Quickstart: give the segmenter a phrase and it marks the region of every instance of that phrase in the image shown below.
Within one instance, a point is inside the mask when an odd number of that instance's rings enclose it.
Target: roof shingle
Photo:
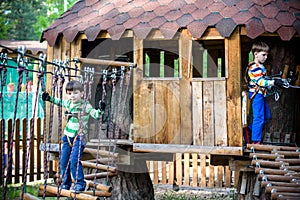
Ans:
[[[248,37],[255,38],[265,32],[277,33],[283,40],[290,40],[296,33],[300,34],[300,0],[291,0],[287,1],[281,0],[133,0],[113,0],[109,1],[101,0],[81,0],[76,3],[59,18],[46,29],[43,32],[41,40],[47,40],[51,47],[55,44],[57,37],[64,36],[68,42],[72,42],[78,33],[84,31],[89,41],[93,41],[101,31],[107,31],[113,39],[119,39],[126,29],[132,29],[135,35],[140,39],[145,39],[152,29],[159,29],[166,38],[170,38],[174,37],[179,28],[187,28],[193,37],[200,38],[204,33],[208,27],[216,27],[222,36],[229,38],[236,26],[241,25],[246,25],[246,32]]]

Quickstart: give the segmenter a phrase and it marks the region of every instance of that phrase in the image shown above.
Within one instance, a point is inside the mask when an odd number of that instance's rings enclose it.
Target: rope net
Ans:
[[[41,150],[44,151],[44,183],[40,190],[44,200],[52,188],[49,182],[50,174],[50,151],[54,135],[56,134],[59,142],[58,154],[60,159],[62,153],[61,148],[61,140],[65,124],[64,120],[68,117],[63,117],[65,110],[62,106],[57,106],[52,102],[47,106],[41,99],[41,94],[46,91],[46,88],[51,88],[50,95],[60,99],[62,104],[64,97],[65,84],[72,80],[78,80],[83,84],[84,102],[88,102],[96,109],[101,109],[106,104],[105,108],[99,119],[94,119],[90,118],[88,122],[88,132],[78,132],[73,141],[77,140],[77,134],[79,139],[79,146],[90,140],[97,140],[96,150],[94,148],[95,159],[84,162],[84,167],[88,165],[85,173],[91,177],[93,181],[86,181],[88,190],[92,190],[92,197],[99,193],[99,188],[106,191],[100,196],[108,196],[111,189],[110,184],[110,177],[116,173],[116,156],[118,152],[117,143],[118,139],[128,139],[129,127],[124,127],[124,111],[129,99],[131,76],[131,72],[134,66],[132,63],[117,62],[111,61],[108,67],[102,64],[107,64],[107,61],[98,63],[92,59],[54,60],[51,62],[46,60],[46,56],[42,54],[37,58],[31,55],[25,54],[25,47],[20,47],[17,52],[18,58],[9,58],[7,53],[0,53],[0,79],[1,91],[0,95],[1,129],[1,156],[9,161],[7,163],[2,162],[1,181],[3,199],[6,199],[6,194],[8,186],[11,182],[12,172],[14,138],[20,135],[15,128],[15,123],[19,118],[27,118],[27,122],[24,126],[26,130],[26,146],[27,151],[23,153],[24,172],[23,177],[22,192],[19,197],[23,199],[26,192],[27,179],[31,148],[34,137],[35,123],[28,123],[31,118],[43,118],[42,134],[43,137]],[[57,199],[63,196],[74,197],[80,199],[81,197],[80,193],[65,193],[65,189],[61,184],[65,174],[60,174],[55,176],[55,182]],[[72,177],[75,185],[77,184],[79,166],[83,165],[81,161],[82,155],[78,154],[76,177]],[[78,118],[80,126],[79,130],[85,129],[83,120],[87,115],[82,111]],[[8,119],[12,119],[12,131],[7,138],[7,130],[5,122]],[[16,91],[9,91],[8,86],[12,82],[16,87]],[[12,74],[17,74],[17,82],[13,83]],[[47,78],[51,83],[51,87],[46,87],[46,82]],[[71,157],[70,155],[66,171],[70,168]],[[101,146],[101,140],[108,142],[106,146]],[[61,172],[59,160],[57,172]],[[5,147],[7,143],[7,150],[3,151]],[[85,103],[82,110],[85,111]],[[36,80],[34,86],[31,84]]]

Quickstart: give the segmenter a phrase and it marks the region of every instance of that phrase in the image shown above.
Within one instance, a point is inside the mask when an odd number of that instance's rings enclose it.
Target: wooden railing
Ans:
[[[154,184],[175,184],[179,185],[188,186],[208,188],[228,188],[233,187],[233,178],[232,173],[229,168],[229,166],[213,166],[209,164],[210,156],[201,154],[191,154],[187,153],[181,154],[177,153],[175,161],[147,161],[147,165],[149,170],[150,176]]]

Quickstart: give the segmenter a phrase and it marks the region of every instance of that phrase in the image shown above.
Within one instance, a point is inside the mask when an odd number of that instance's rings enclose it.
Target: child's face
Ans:
[[[74,103],[78,102],[82,99],[83,95],[83,94],[84,93],[79,90],[75,90],[71,91],[69,90],[65,93],[67,93],[67,98],[71,100],[70,101]]]
[[[255,57],[255,61],[261,64],[263,64],[266,60],[268,56],[268,52],[262,51],[258,52],[256,52],[254,53]]]

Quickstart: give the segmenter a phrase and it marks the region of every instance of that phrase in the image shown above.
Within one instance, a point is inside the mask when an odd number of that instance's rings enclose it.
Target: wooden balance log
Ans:
[[[288,173],[289,172],[283,169],[277,169],[261,168],[257,168],[256,166],[255,171],[255,173],[258,174],[266,174],[279,175],[283,175]]]
[[[278,169],[279,168],[283,166],[288,166],[289,164],[289,163],[273,161],[259,160],[252,160],[251,163],[251,165],[255,166],[258,165],[261,167],[276,168]]]
[[[267,145],[253,144],[247,144],[247,149],[249,149],[253,148],[254,150],[267,151],[295,151],[300,150],[300,147],[296,147],[282,146]]]
[[[283,162],[288,163],[289,163],[290,167],[292,165],[300,165],[300,159],[292,159],[280,158],[276,158],[275,161]]]
[[[250,158],[257,159],[263,159],[274,160],[278,158],[284,158],[284,156],[283,155],[275,154],[258,153],[250,153],[249,156]]]
[[[265,187],[269,184],[273,186],[277,186],[288,187],[300,187],[300,183],[294,182],[287,182],[271,181],[262,181],[261,183],[261,187]]]
[[[284,158],[298,158],[299,160],[300,152],[292,151],[272,151],[271,153],[273,154],[278,153],[280,155],[284,155]]]
[[[276,192],[294,193],[299,193],[300,195],[300,187],[293,187],[277,186],[267,186],[266,185],[265,190],[267,193],[272,193],[270,192],[274,189],[276,189]]]
[[[258,176],[258,180],[261,181],[271,181],[286,182],[292,182],[290,181],[295,180],[300,181],[300,177],[289,176],[279,175],[271,175],[259,174]],[[264,179],[264,176],[267,180],[262,180]]]
[[[286,166],[284,167],[280,167],[280,169],[284,169],[296,172],[300,172],[300,166]]]
[[[75,194],[77,193],[72,192],[69,190],[61,189],[60,194],[62,196],[74,198],[76,197],[76,199],[89,200],[100,200],[99,196],[100,197],[110,197],[111,195],[111,193],[110,192],[102,191],[84,191],[80,193]],[[57,196],[58,190],[58,188],[53,186],[46,186],[46,194],[51,194]],[[44,189],[44,185],[40,185],[38,194],[40,195],[41,193],[43,196]]]
[[[96,188],[98,190],[109,192],[113,191],[112,190],[112,188],[113,187],[109,186],[102,184],[91,181],[85,180],[87,185],[90,187]]]
[[[300,198],[300,193],[293,193],[277,192],[271,192],[271,200],[275,200],[279,199],[280,196],[280,199],[289,200],[287,199],[296,200],[296,199],[299,200]]]

